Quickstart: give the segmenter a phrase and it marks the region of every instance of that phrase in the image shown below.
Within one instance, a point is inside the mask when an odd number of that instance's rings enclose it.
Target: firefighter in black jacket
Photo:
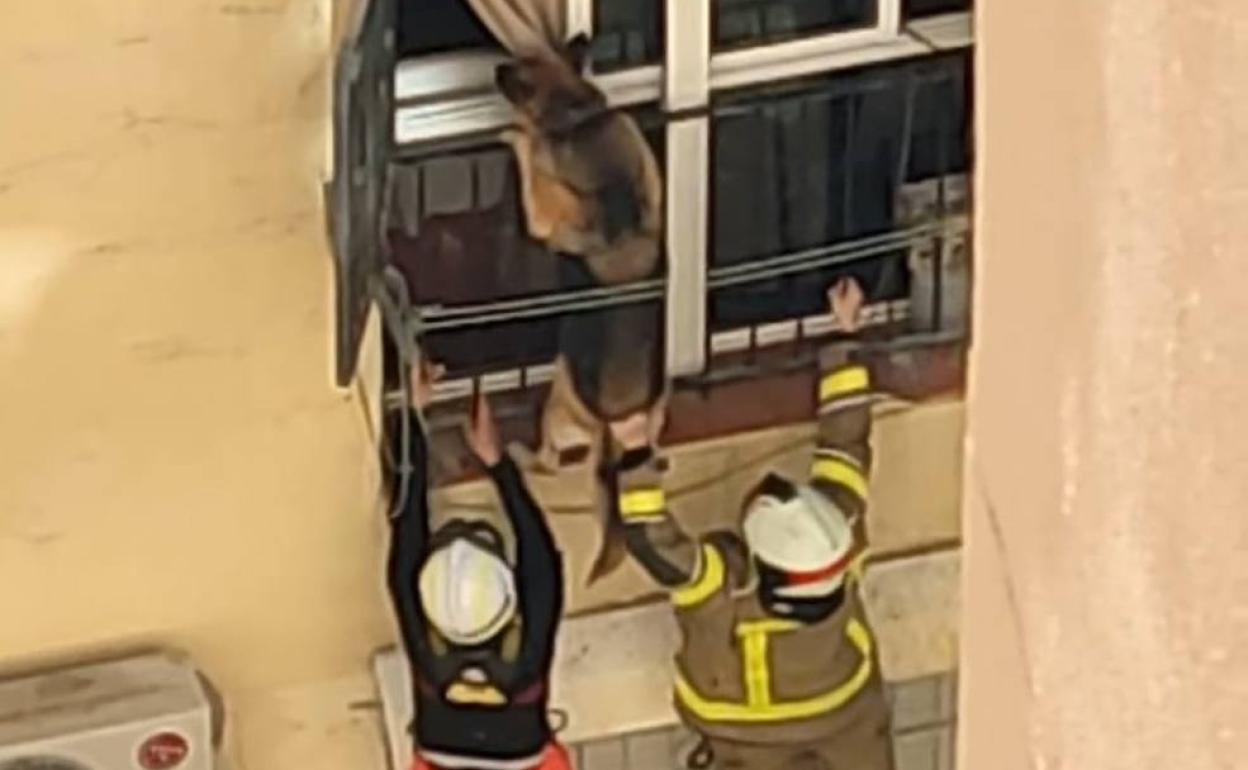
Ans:
[[[408,410],[413,446],[413,469],[406,502],[393,521],[387,579],[413,677],[415,717],[412,729],[415,747],[413,768],[437,770],[567,770],[567,753],[555,740],[547,718],[550,670],[563,601],[562,559],[551,534],[516,465],[502,453],[488,400],[480,395],[464,433],[469,446],[488,471],[502,501],[517,543],[514,566],[507,561],[500,532],[488,523],[449,514],[447,523],[431,534],[428,501],[429,473],[428,443],[415,414]],[[412,373],[417,406],[427,403],[437,371],[422,364]]]

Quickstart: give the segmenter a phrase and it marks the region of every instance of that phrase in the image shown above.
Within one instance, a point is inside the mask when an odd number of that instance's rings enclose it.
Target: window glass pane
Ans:
[[[401,0],[398,4],[398,27],[397,44],[399,57],[403,58],[458,50],[473,49],[503,50],[501,46],[463,0]]]
[[[784,41],[805,36],[875,26],[878,13],[878,0],[715,0],[713,23],[713,42],[715,50],[731,49]]]
[[[896,209],[898,190],[909,182],[965,172],[969,165],[964,56],[955,55],[846,73],[815,81],[774,86],[764,90],[731,95],[714,106],[712,141],[711,283],[727,268],[784,256],[829,254],[834,246],[864,250],[864,239],[880,239],[906,228]],[[849,262],[777,276],[761,276],[747,284],[712,290],[709,324],[713,331],[825,313],[824,289],[840,275],[855,275],[867,292],[869,303],[902,298],[910,292],[906,247],[882,245]]]
[[[949,13],[970,11],[971,7],[971,0],[904,0],[904,13],[907,18],[918,18]]]
[[[595,4],[593,53],[594,69],[600,73],[659,63],[663,56],[663,0],[597,0]]]

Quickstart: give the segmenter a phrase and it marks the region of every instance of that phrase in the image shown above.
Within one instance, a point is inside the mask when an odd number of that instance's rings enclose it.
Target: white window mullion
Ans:
[[[877,21],[877,28],[886,36],[896,36],[902,33],[902,19],[901,0],[878,0],[878,7],[879,13]]]
[[[709,117],[701,116],[668,122],[666,129],[667,167],[665,197],[666,235],[668,282],[666,296],[666,341],[667,371],[669,377],[696,375],[704,371],[706,363],[708,234],[709,224]]]
[[[594,10],[594,0],[566,0],[567,6],[567,35],[569,39],[579,34],[584,33],[592,38],[593,34]]]
[[[665,22],[664,108],[670,112],[701,108],[707,104],[709,97],[711,24],[712,0],[666,0],[665,5]]]

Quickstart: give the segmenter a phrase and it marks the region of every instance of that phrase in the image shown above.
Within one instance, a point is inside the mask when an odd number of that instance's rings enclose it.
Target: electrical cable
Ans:
[[[420,312],[411,305],[405,277],[391,266],[387,266],[380,275],[371,276],[369,290],[381,313],[383,325],[392,337],[399,355],[399,379],[404,408],[416,412],[418,430],[426,431],[426,422],[423,405],[412,398],[411,368],[416,365],[424,365],[419,343],[423,330]],[[388,517],[392,519],[398,517],[406,505],[410,490],[410,483],[414,467],[411,456],[411,420],[405,417],[400,422],[399,457],[389,457],[398,476]],[[389,452],[388,443],[384,442],[383,452]],[[386,417],[382,414],[383,430]]]

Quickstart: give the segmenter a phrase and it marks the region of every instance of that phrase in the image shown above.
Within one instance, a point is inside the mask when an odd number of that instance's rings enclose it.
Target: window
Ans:
[[[336,280],[336,381],[343,387],[353,378],[370,301],[369,282],[383,267],[385,248],[379,236],[389,164],[393,149],[393,80],[395,53],[391,35],[396,23],[395,0],[361,0],[350,20],[335,64],[334,97],[333,176],[325,187]]]
[[[593,37],[593,57],[595,70],[599,72],[611,72],[639,66],[658,64],[663,57],[663,2],[659,0],[598,0],[594,4]]]
[[[913,240],[906,227],[923,223],[917,214],[906,220],[898,210],[898,192],[917,182],[964,174],[968,171],[967,132],[964,108],[965,62],[959,55],[848,73],[798,85],[776,86],[723,99],[713,110],[712,152],[711,283],[727,285],[712,291],[708,325],[712,332],[819,315],[825,306],[824,288],[843,274],[857,277],[873,303],[892,303],[912,295],[907,264]]]
[[[961,27],[937,39],[902,26],[902,16],[936,13],[933,0],[733,0],[693,3],[653,0],[566,0],[568,25],[594,31],[594,77],[613,103],[636,111],[664,168],[667,191],[667,274],[610,292],[594,290],[524,233],[510,151],[494,143],[493,134],[513,117],[493,86],[493,68],[508,54],[462,0],[434,0],[419,4],[374,0],[366,3],[378,28],[356,42],[372,58],[346,91],[339,141],[356,161],[353,186],[335,177],[340,200],[352,203],[334,216],[340,266],[340,326],[367,306],[366,278],[388,262],[404,275],[424,319],[426,345],[452,372],[439,398],[457,399],[477,387],[517,393],[546,380],[566,321],[629,308],[664,330],[670,373],[699,388],[746,360],[784,371],[814,340],[836,331],[825,314],[824,288],[838,275],[855,274],[869,291],[871,321],[894,336],[963,330],[966,223],[950,224],[966,208],[969,165],[967,111],[968,57]],[[363,76],[388,99],[375,73],[392,66],[394,102],[372,103]],[[385,51],[385,20],[397,25],[397,51]],[[340,332],[340,377],[354,365]],[[939,7],[941,25],[949,25],[948,3]],[[375,119],[378,112],[393,116],[389,127]]]
[[[475,50],[488,50],[503,53],[502,45],[462,0],[420,0],[416,2],[408,0],[398,4],[398,52],[400,59],[456,51]]]
[[[812,34],[875,27],[879,13],[878,0],[714,0],[713,31],[714,49],[721,50],[785,41]]]

